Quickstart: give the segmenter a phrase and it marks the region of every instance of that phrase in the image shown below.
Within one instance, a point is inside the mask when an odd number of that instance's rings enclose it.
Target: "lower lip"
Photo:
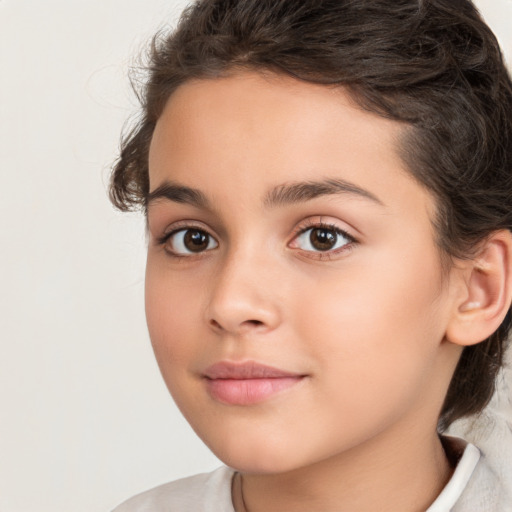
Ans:
[[[261,402],[299,383],[303,379],[302,375],[297,377],[268,378],[246,379],[206,379],[207,390],[213,399],[226,404],[235,405],[249,405]]]

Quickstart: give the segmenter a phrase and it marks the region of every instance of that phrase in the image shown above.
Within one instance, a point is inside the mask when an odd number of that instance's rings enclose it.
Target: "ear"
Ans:
[[[482,244],[478,253],[474,259],[464,262],[461,272],[458,276],[459,281],[452,314],[447,325],[446,339],[455,344],[463,346],[474,345],[484,340],[496,331],[504,319],[511,305],[512,299],[512,233],[507,230],[501,230],[494,233]]]

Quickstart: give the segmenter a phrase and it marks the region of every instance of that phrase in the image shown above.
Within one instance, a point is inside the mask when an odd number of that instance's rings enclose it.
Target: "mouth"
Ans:
[[[211,397],[218,402],[231,405],[250,405],[262,402],[285,390],[294,386],[303,380],[307,375],[290,372],[251,361],[244,363],[220,362],[209,367],[203,375],[207,390]]]

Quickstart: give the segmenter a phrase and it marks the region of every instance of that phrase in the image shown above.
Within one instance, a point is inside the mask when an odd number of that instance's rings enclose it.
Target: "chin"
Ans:
[[[280,439],[267,437],[247,436],[238,432],[229,440],[229,434],[224,432],[221,439],[202,438],[213,453],[228,466],[243,473],[264,474],[275,474],[289,472],[308,464],[307,454],[301,453],[299,446],[293,446]]]
[[[257,474],[282,474],[299,468],[302,466],[281,456],[276,457],[275,453],[271,455],[261,450],[256,453],[250,453],[227,455],[223,453],[215,453],[218,458],[228,466],[242,473]]]

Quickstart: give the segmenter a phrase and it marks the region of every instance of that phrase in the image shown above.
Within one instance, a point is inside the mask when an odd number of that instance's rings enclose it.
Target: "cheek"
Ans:
[[[146,318],[151,341],[158,362],[165,379],[176,369],[186,368],[188,364],[188,359],[193,346],[189,341],[194,332],[194,326],[198,325],[199,306],[198,295],[193,286],[187,286],[179,281],[174,274],[166,273],[158,263],[148,256],[145,286],[145,300]]]
[[[439,269],[436,259],[419,258],[397,259],[394,254],[381,253],[377,262],[366,261],[358,267],[354,266],[335,279],[318,280],[314,290],[301,290],[296,295],[302,299],[297,304],[297,328],[320,369],[324,369],[321,376],[330,391],[332,400],[350,410],[359,417],[392,411],[410,402],[424,384],[435,362],[436,353],[444,332]]]
[[[437,330],[435,321],[442,312],[442,292],[439,266],[425,258],[397,259],[394,254],[381,253],[378,258],[365,257],[340,272],[328,275],[319,275],[313,286],[295,291],[296,302],[293,308],[297,314],[296,321],[309,338],[318,338],[317,349],[329,352],[333,349],[329,341],[335,340],[340,342],[350,356],[362,351],[388,348],[393,345],[405,343],[409,346],[419,336],[428,338]],[[352,340],[358,343],[343,343]]]

